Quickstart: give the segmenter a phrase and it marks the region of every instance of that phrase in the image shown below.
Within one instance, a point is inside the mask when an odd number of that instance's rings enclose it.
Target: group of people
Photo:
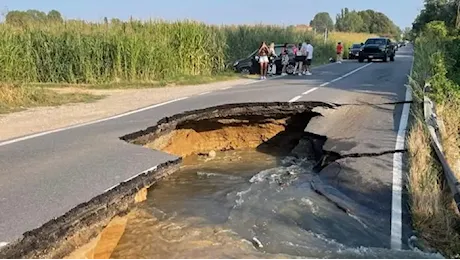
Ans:
[[[311,75],[310,67],[312,63],[314,49],[309,40],[307,40],[297,46],[292,46],[292,51],[295,56],[296,66],[295,64],[294,74],[298,73],[298,75]],[[268,73],[272,74],[276,74],[276,67],[275,60],[278,56],[275,50],[275,44],[271,42],[270,46],[267,46],[266,42],[262,42],[258,50],[258,54],[260,67],[260,75],[261,80],[266,79]],[[289,44],[285,43],[280,53],[281,59],[282,71],[282,75],[287,75],[286,68],[289,64]]]
[[[293,74],[304,75],[312,75],[310,69],[312,62],[314,49],[309,40],[307,40],[302,43],[299,43],[298,46],[292,46],[292,51],[295,56],[295,66]],[[260,68],[260,79],[266,79],[267,74],[276,74],[276,67],[275,60],[278,56],[275,50],[275,43],[271,43],[269,47],[264,40],[261,44],[259,48],[258,53]],[[281,58],[282,72],[282,76],[287,75],[286,70],[287,65],[289,65],[289,53],[288,48],[290,44],[285,43],[280,54]],[[336,49],[337,56],[336,63],[342,63],[343,57],[343,46],[341,42],[338,42]]]

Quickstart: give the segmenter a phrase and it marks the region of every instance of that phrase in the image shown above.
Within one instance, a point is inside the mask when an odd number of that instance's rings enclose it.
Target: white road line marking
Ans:
[[[297,96],[293,98],[290,100],[289,99],[289,103],[294,102],[300,99],[302,96],[298,95],[300,96]]]
[[[134,175],[131,177],[113,186],[105,190],[104,193],[105,193],[113,189],[118,186],[122,183],[128,182],[129,181],[135,178],[140,175],[148,172],[153,171],[157,169],[158,165],[155,166],[150,168]]]
[[[372,62],[371,62],[356,69],[341,76],[328,82],[323,83],[320,85],[318,86],[322,87],[326,86],[332,83],[336,82],[345,78],[367,67],[373,64]]]
[[[14,143],[42,136],[67,130],[98,123],[122,117],[140,112],[168,104],[186,99],[190,97],[183,97],[180,98],[161,103],[131,111],[114,116],[97,120],[65,127],[29,135],[1,142],[0,141],[0,146],[3,146]],[[332,64],[325,64],[314,68],[326,67]],[[255,83],[261,81],[248,82],[247,85]],[[280,75],[281,76],[276,76],[270,79],[285,77]],[[219,90],[226,90],[232,87],[227,87]],[[370,63],[358,69],[363,68],[373,63]],[[356,69],[353,73],[357,71]]]
[[[318,87],[315,87],[311,89],[306,91],[303,93],[302,94],[302,95],[306,95],[318,89]]]
[[[284,75],[286,76],[281,75],[277,75],[266,79],[267,80],[260,80],[254,79],[256,80],[252,81],[241,85],[249,85],[265,81],[270,80],[276,79],[289,76],[290,75]],[[313,69],[317,69],[326,67],[337,64],[335,63],[329,63],[321,65],[313,67],[311,68]]]
[[[206,91],[208,92],[205,92],[198,94],[199,96],[204,95],[211,93],[211,91]]]
[[[4,146],[10,144],[26,140],[54,133],[63,131],[80,127],[94,124],[119,118],[140,112],[172,103],[183,100],[184,100],[190,97],[184,97],[176,99],[157,104],[142,108],[124,113],[106,118],[101,119],[80,124],[70,126],[56,129],[26,136],[6,141],[2,142],[0,142],[0,146]]]
[[[392,202],[391,225],[391,249],[396,250],[401,250],[402,246],[402,200],[403,170],[403,153],[395,153],[393,157],[393,169],[392,192]],[[395,149],[397,150],[401,150],[405,148],[405,140],[409,116],[410,110],[410,103],[405,103],[401,115],[399,127],[396,140]],[[405,101],[412,101],[412,93],[410,87],[406,87]],[[413,66],[413,61],[412,65],[410,74],[412,74]]]

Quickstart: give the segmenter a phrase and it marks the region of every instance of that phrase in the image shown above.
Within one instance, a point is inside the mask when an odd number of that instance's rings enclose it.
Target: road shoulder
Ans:
[[[187,96],[196,95],[239,85],[255,82],[254,78],[233,80],[206,84],[175,87],[170,87],[147,89],[124,89],[106,90],[58,88],[53,90],[59,93],[78,92],[84,92],[97,95],[103,95],[107,97],[96,102],[71,104],[55,107],[40,107],[10,114],[0,115],[0,124],[6,126],[0,129],[0,140],[6,140],[22,136],[88,122],[112,116],[151,105]]]

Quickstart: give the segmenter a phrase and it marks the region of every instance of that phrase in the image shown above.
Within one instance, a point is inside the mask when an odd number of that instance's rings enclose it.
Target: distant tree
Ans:
[[[44,12],[32,9],[25,11],[11,11],[6,14],[5,19],[6,23],[18,26],[23,26],[29,24],[35,24],[51,22],[63,22],[63,18],[59,12],[55,10],[52,10],[47,14]]]
[[[425,25],[433,21],[442,21],[446,23],[447,28],[460,28],[460,0],[425,0],[424,8],[416,18],[413,24],[412,30],[413,28],[414,33],[418,33],[422,31]]]
[[[332,19],[329,14],[330,13],[324,12],[320,12],[315,15],[313,19],[310,23],[310,26],[314,28],[318,31],[324,32],[327,28],[329,30],[327,31],[332,31],[334,28],[334,23]]]
[[[351,32],[360,32],[363,27],[364,23],[363,20],[359,14],[355,11],[351,11],[347,8],[341,10],[341,14],[337,15],[336,20],[336,28],[338,31]]]
[[[26,11],[26,16],[29,20],[31,22],[46,22],[47,20],[47,14],[44,12],[33,9],[31,9]]]
[[[123,22],[118,18],[112,18],[110,21],[111,24],[120,24]]]
[[[395,37],[400,37],[401,31],[386,15],[380,12],[376,12],[372,10],[356,11],[352,10],[351,12],[348,8],[343,8],[338,16],[337,14],[336,22],[336,26],[335,26],[338,31],[361,32],[368,33],[385,35]]]
[[[50,10],[52,11],[48,12],[47,16],[47,20],[50,22],[57,22],[61,23],[65,20],[62,17],[61,13],[59,11],[55,10]]]
[[[406,27],[402,32],[403,36],[403,40],[413,40],[414,36],[413,35],[412,28],[410,27]]]
[[[25,15],[25,13],[20,11],[10,11],[6,14],[5,18],[5,22],[8,24],[20,26],[25,24],[26,23],[27,23]]]

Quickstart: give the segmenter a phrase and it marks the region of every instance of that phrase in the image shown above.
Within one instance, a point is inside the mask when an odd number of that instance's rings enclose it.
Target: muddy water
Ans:
[[[124,234],[110,258],[432,258],[436,256],[409,251],[396,252],[381,247],[388,244],[388,228],[377,221],[370,210],[359,206],[359,212],[352,216],[312,190],[311,184],[317,176],[311,172],[312,165],[308,160],[291,157],[277,158],[250,150],[218,153],[216,158],[191,157],[186,159],[183,168],[177,173],[150,189],[147,201],[141,204],[130,214]],[[344,198],[344,205],[358,206]]]

